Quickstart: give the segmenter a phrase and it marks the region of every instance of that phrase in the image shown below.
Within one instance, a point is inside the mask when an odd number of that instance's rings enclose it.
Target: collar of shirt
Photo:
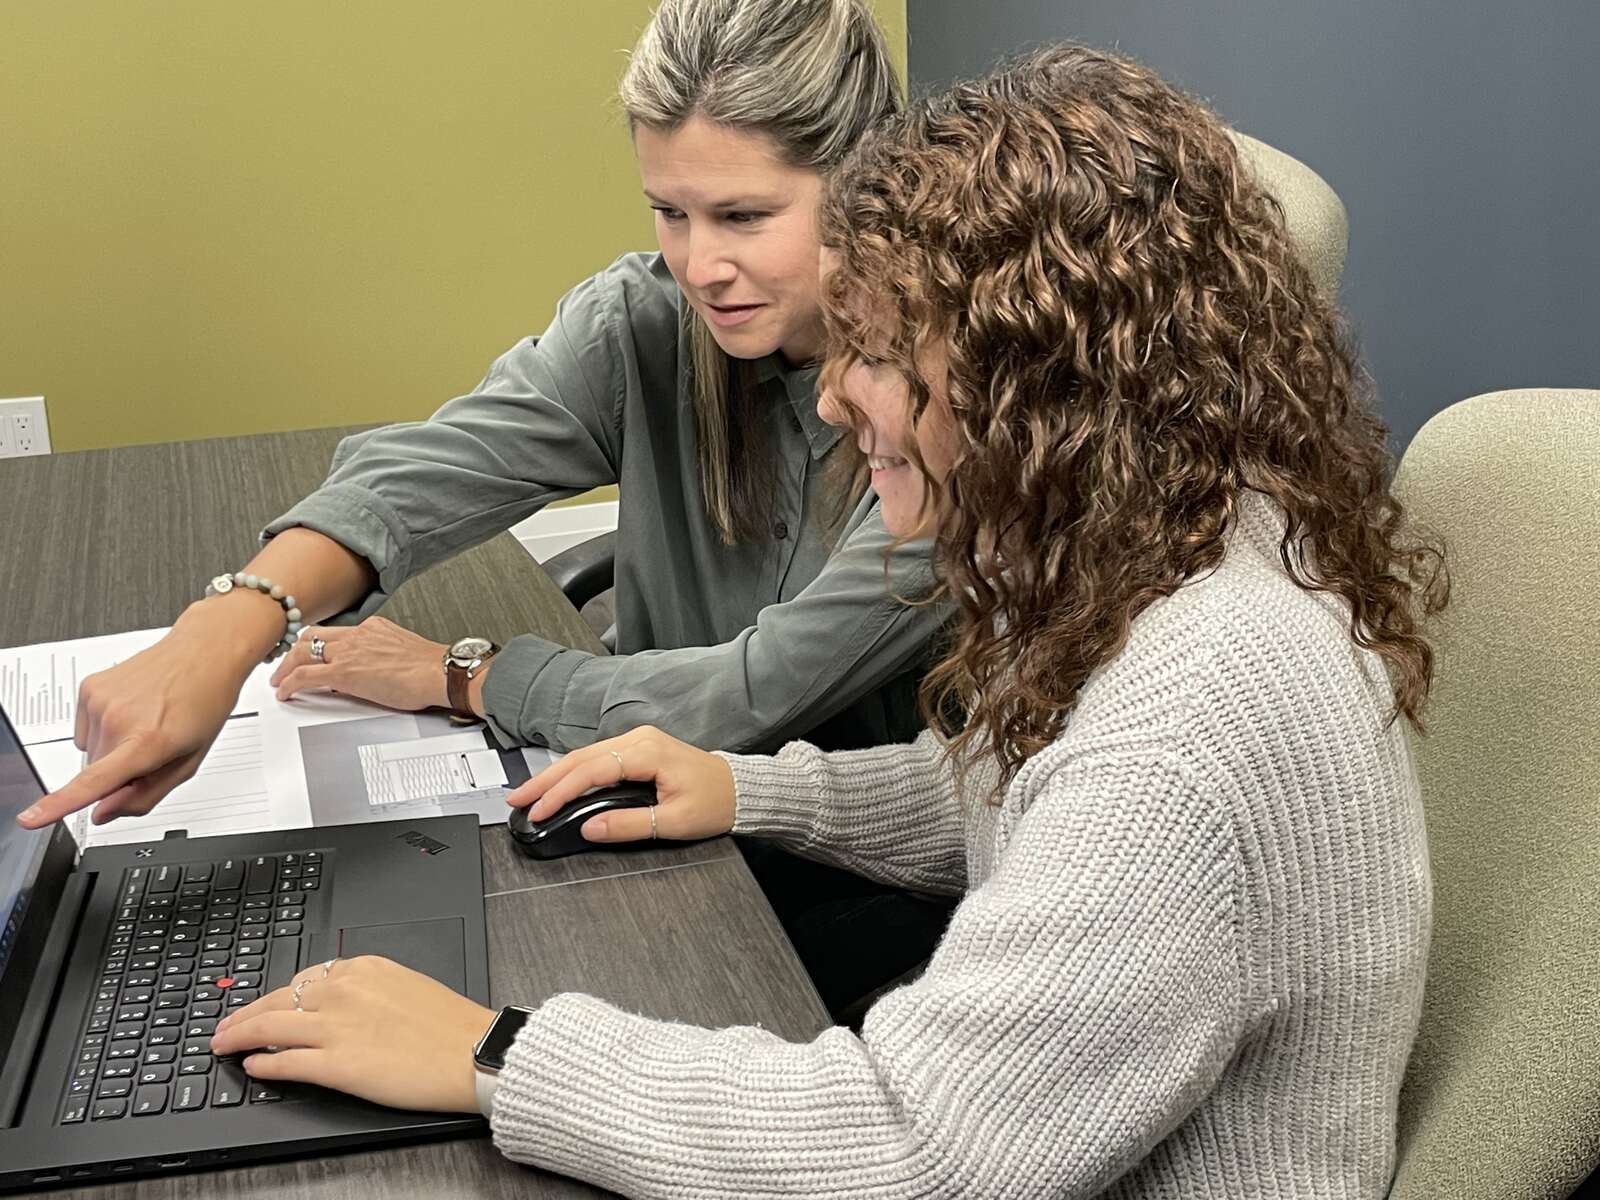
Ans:
[[[755,374],[758,381],[779,380],[809,445],[812,458],[819,461],[832,449],[842,435],[843,430],[822,420],[817,410],[816,390],[820,367],[815,365],[795,368],[788,367],[779,354],[775,353],[756,361]]]

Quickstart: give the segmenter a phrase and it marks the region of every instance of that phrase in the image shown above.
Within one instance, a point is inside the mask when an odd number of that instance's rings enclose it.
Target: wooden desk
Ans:
[[[236,568],[254,553],[258,528],[320,483],[342,430],[320,430],[57,455],[0,462],[0,647],[168,625],[217,572]],[[517,855],[500,827],[482,834],[493,1004],[534,1003],[560,991],[583,990],[642,1013],[719,1027],[756,1022],[785,1037],[809,1038],[831,1022],[738,851],[729,840],[621,854],[597,853],[541,864]],[[120,1200],[153,1193],[178,1197],[583,1197],[603,1195],[594,1188],[509,1163],[484,1138],[341,1155],[50,1193]],[[592,632],[514,539],[502,536],[406,584],[385,611],[390,617],[436,641],[476,632],[500,641],[527,631],[582,648],[599,649]]]

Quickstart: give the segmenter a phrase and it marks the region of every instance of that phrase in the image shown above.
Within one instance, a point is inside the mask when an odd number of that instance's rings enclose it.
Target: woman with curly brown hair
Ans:
[[[1243,172],[1224,128],[1202,107],[1124,58],[1064,47],[916,106],[856,152],[831,184],[826,211],[830,344],[825,411],[855,431],[891,531],[935,534],[937,567],[960,626],[922,694],[933,729],[913,746],[829,754],[795,743],[773,758],[708,755],[648,730],[575,752],[515,796],[542,817],[588,788],[626,777],[656,781],[659,807],[593,819],[586,835],[608,841],[752,831],[884,881],[966,895],[926,972],[873,1006],[859,1035],[837,1028],[798,1046],[756,1029],[701,1030],[629,1015],[587,996],[555,996],[535,1011],[491,1014],[381,959],[336,966],[308,1019],[276,992],[227,1021],[212,1044],[222,1054],[272,1044],[310,1047],[298,1061],[259,1054],[245,1064],[263,1078],[304,1078],[419,1107],[472,1106],[471,1045],[491,1022],[521,1022],[500,1074],[477,1084],[504,1152],[633,1195],[1380,1197],[1393,1170],[1395,1101],[1420,1008],[1431,896],[1422,813],[1400,720],[1416,721],[1432,668],[1415,616],[1445,599],[1439,553],[1409,538],[1387,488],[1383,429],[1365,406],[1332,309],[1292,253],[1276,209]],[[378,1041],[423,1045],[439,1068],[425,1096],[415,1068],[388,1067]]]

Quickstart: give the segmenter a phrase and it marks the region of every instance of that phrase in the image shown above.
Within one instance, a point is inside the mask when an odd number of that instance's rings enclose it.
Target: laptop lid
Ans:
[[[76,846],[65,824],[58,823],[39,830],[27,830],[16,824],[16,816],[46,793],[5,711],[0,707],[0,1064],[9,1083],[21,1072],[25,1047],[12,1044],[22,1034],[22,1015],[62,893],[76,863]],[[0,1125],[9,1117],[11,1095],[0,1097]]]

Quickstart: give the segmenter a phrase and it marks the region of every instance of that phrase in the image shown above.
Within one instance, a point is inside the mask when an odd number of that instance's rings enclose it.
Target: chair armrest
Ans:
[[[571,547],[541,563],[542,569],[576,608],[581,610],[587,602],[613,586],[615,559],[616,533],[612,530]]]

